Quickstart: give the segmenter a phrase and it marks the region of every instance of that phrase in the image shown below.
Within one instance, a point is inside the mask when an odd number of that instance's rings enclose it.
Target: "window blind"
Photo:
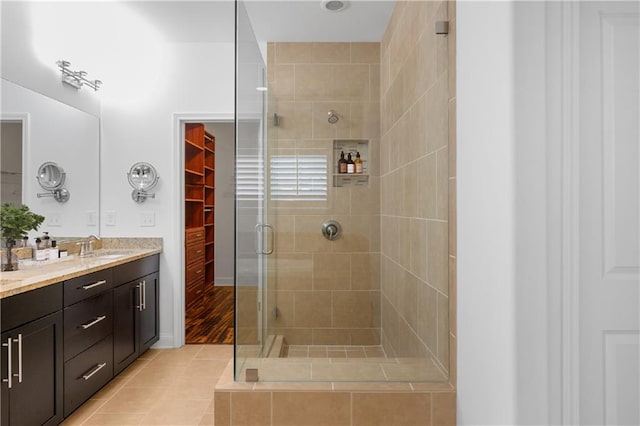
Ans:
[[[270,158],[270,195],[272,200],[288,201],[301,200],[327,200],[327,155],[275,155]]]

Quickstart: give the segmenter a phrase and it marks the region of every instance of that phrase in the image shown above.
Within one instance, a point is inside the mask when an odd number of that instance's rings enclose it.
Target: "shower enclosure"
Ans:
[[[367,42],[285,42],[257,41],[245,3],[238,0],[236,38],[236,305],[235,376],[237,381],[347,381],[432,382],[449,380],[448,222],[447,123],[448,78],[446,64],[437,63],[437,36],[423,36],[433,43],[433,61],[423,75],[410,75],[410,61],[421,61],[410,53],[395,72],[389,58],[390,40]],[[361,173],[341,173],[338,162],[341,154],[363,160]]]

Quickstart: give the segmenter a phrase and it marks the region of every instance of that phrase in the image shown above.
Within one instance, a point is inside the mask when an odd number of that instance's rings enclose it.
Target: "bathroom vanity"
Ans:
[[[3,274],[0,283],[0,320],[2,345],[0,353],[2,383],[0,421],[1,425],[57,425],[158,340],[159,249],[130,249],[124,250],[98,251],[92,258],[76,258],[21,270],[15,273]]]

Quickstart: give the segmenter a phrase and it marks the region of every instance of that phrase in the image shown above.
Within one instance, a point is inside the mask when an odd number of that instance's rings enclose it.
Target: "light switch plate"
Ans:
[[[115,226],[116,224],[116,212],[114,211],[105,211],[105,226]]]
[[[46,221],[46,225],[50,227],[60,227],[61,225],[61,214],[57,212],[50,212],[45,214]]]
[[[141,213],[140,214],[140,226],[143,227],[154,227],[155,225],[155,212],[143,212]]]
[[[98,215],[96,211],[86,211],[86,222],[87,226],[97,226],[97,221]]]

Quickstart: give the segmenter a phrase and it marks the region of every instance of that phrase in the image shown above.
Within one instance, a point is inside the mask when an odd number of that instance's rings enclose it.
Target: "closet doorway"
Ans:
[[[234,165],[234,122],[185,122],[183,126],[184,142],[184,200],[185,277],[184,281],[185,319],[185,344],[232,344],[234,333],[234,278],[233,263],[234,241],[234,195],[233,187]]]

